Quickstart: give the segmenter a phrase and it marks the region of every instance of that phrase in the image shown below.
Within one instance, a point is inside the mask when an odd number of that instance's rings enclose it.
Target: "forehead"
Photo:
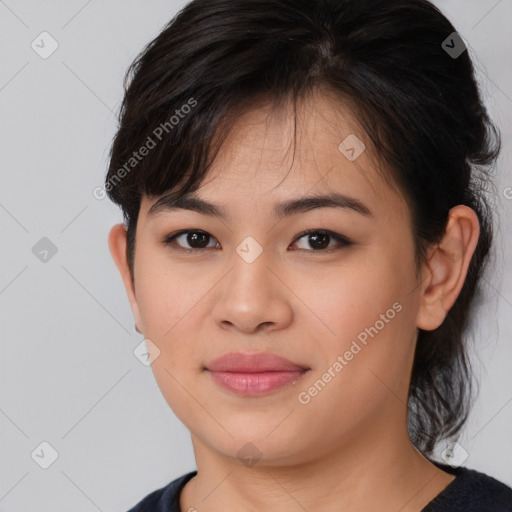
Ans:
[[[273,205],[300,196],[340,194],[358,199],[362,203],[371,205],[370,209],[378,215],[385,216],[393,209],[402,217],[407,214],[403,199],[395,184],[389,181],[382,169],[382,165],[371,150],[368,138],[351,110],[330,94],[312,93],[307,99],[298,102],[296,111],[290,103],[274,110],[269,103],[259,103],[239,116],[233,124],[204,180],[195,195],[225,207],[236,215],[250,204],[253,212],[256,206],[258,213],[269,211]],[[145,197],[141,209],[147,212],[160,198],[149,199]]]

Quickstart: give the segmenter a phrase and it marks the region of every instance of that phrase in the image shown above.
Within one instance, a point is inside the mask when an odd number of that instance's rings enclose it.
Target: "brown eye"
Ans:
[[[200,251],[209,248],[208,243],[210,239],[214,240],[212,236],[205,232],[197,230],[190,230],[186,231],[183,231],[170,235],[163,240],[164,245],[175,245],[173,248],[187,252]],[[188,246],[183,246],[184,244],[188,244]],[[177,243],[179,239],[180,243]],[[215,243],[213,247],[217,245]]]
[[[329,249],[338,249],[342,247],[351,245],[351,242],[343,236],[326,230],[310,230],[300,235],[296,240],[305,239],[305,243],[306,247],[299,248],[299,249],[311,252],[317,251],[322,252],[322,251],[329,252],[324,250]],[[338,244],[333,246],[329,247],[330,243],[334,241]],[[310,250],[311,247],[313,251]]]
[[[173,250],[180,251],[187,253],[198,253],[211,248],[219,248],[220,245],[213,236],[206,232],[199,230],[182,230],[168,236],[162,241],[165,246],[170,246]],[[304,250],[308,252],[331,252],[352,245],[352,242],[342,235],[326,230],[310,230],[300,234],[294,241],[305,239],[304,243],[305,247],[299,247],[299,250]],[[208,244],[213,241],[213,245]]]

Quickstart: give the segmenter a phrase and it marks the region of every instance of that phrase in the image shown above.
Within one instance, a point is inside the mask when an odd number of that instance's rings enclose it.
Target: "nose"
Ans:
[[[294,295],[289,286],[286,273],[279,265],[271,261],[264,250],[256,259],[246,258],[236,253],[232,259],[232,269],[219,284],[218,293],[213,310],[214,321],[222,328],[237,330],[246,333],[252,333],[262,330],[267,331],[284,328],[293,320],[293,312],[291,299]]]

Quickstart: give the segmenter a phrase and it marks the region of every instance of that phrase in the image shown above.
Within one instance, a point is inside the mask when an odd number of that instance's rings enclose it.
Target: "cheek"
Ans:
[[[182,266],[171,264],[164,251],[147,246],[143,248],[141,243],[141,250],[136,255],[136,267],[137,271],[135,283],[137,302],[145,332],[159,338],[168,338],[195,304],[208,291],[208,285],[194,273]]]
[[[319,281],[306,279],[302,279],[303,286],[295,286],[294,290],[299,297],[304,297],[304,301],[312,313],[308,315],[311,321],[317,321],[313,316],[317,316],[319,327],[323,325],[328,335],[327,339],[336,345],[336,339],[340,341],[341,345],[380,319],[380,315],[391,309],[388,316],[394,317],[393,303],[403,301],[402,287],[399,280],[384,269],[374,266],[366,265],[358,267],[345,268],[330,274]]]
[[[157,384],[164,398],[172,410],[189,429],[199,422],[204,421],[201,411],[193,406],[194,402],[190,397],[199,395],[195,389],[196,379],[200,372],[200,360],[197,354],[202,352],[197,343],[197,334],[194,330],[194,316],[197,312],[195,307],[208,289],[202,280],[187,280],[180,273],[153,265],[141,276],[138,292],[138,304],[145,336],[157,345],[159,352],[158,357],[152,362],[151,367]]]
[[[364,425],[372,422],[374,418],[407,402],[407,379],[412,361],[414,342],[414,306],[405,302],[406,295],[400,289],[376,285],[382,282],[381,276],[368,274],[366,279],[347,278],[344,282],[326,289],[325,293],[311,292],[310,296],[318,307],[316,311],[329,327],[328,334],[321,337],[321,363],[315,369],[315,373],[298,389],[303,414],[310,418],[321,418],[321,422],[339,426],[335,432],[325,432],[325,442],[333,441],[329,436],[344,436]]]
[[[172,408],[171,400],[179,403],[183,390],[179,383],[188,384],[184,380],[193,378],[199,370],[198,347],[194,339],[194,316],[199,311],[198,306],[210,287],[204,280],[185,275],[157,257],[144,258],[145,254],[141,254],[138,279],[136,279],[137,302],[144,334],[150,340],[159,348],[158,356],[151,365],[157,382],[164,396]]]
[[[343,272],[338,276],[334,275],[319,288],[311,286],[307,289],[303,289],[302,294],[308,298],[308,306],[322,322],[310,317],[325,333],[322,344],[323,356],[327,363],[326,370],[342,356],[343,373],[351,382],[359,381],[366,386],[370,386],[380,379],[385,383],[396,386],[410,363],[411,351],[414,345],[415,327],[415,295],[410,293],[414,286],[413,273],[407,271],[397,272],[401,262],[395,263],[390,256],[388,264],[380,258],[380,265],[362,265],[358,271]],[[401,268],[406,269],[404,261]]]

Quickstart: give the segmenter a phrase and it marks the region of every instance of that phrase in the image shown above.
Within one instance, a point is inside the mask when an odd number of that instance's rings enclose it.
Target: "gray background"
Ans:
[[[131,0],[119,1],[80,0],[47,2],[0,0],[0,152],[1,164],[0,211],[1,234],[0,289],[1,338],[0,372],[0,511],[78,512],[126,510],[151,491],[196,467],[188,433],[161,396],[150,369],[132,355],[142,336],[133,329],[133,319],[120,277],[108,251],[107,237],[110,226],[122,220],[120,211],[106,199],[97,200],[91,191],[102,184],[122,93],[122,75],[137,53],[154,37],[184,2]],[[512,190],[511,155],[512,103],[510,23],[512,19],[512,1],[440,0],[435,3],[446,13],[467,43],[478,68],[481,87],[491,114],[502,131],[504,146],[499,162],[498,197],[500,223],[494,266],[486,277],[481,313],[472,320],[475,343],[473,362],[481,383],[481,393],[459,443],[470,455],[464,463],[512,485],[512,370],[512,279],[510,270]],[[48,31],[60,46],[48,59],[42,59],[30,46],[42,31]],[[46,470],[34,462],[50,455],[39,448],[40,459],[30,457],[44,440],[58,452],[58,459]],[[45,236],[58,248],[44,263],[31,250]]]

